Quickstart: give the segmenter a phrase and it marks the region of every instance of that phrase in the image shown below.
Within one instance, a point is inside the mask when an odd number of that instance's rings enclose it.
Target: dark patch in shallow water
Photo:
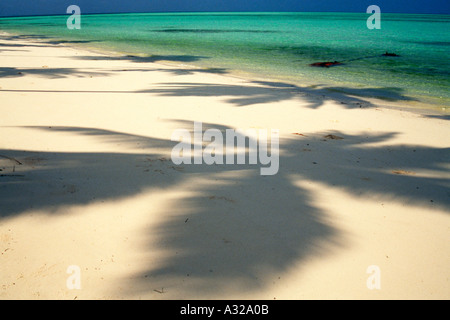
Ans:
[[[238,29],[234,30],[230,29],[162,29],[160,30],[151,30],[151,32],[170,33],[279,33],[278,31],[264,30],[246,30]]]

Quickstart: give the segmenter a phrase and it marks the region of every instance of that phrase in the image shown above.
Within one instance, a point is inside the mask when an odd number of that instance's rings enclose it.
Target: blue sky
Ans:
[[[0,0],[0,16],[40,15],[53,14],[66,14],[66,9],[70,4],[78,5],[84,13],[107,13],[130,12],[162,12],[185,11],[314,11],[337,12],[365,12],[368,5],[378,5],[384,13],[433,13],[450,14],[450,0],[349,0],[134,0],[130,1],[118,0],[6,0]]]

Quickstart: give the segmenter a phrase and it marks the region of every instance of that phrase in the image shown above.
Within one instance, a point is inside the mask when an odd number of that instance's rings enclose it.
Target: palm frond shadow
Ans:
[[[72,57],[81,60],[87,60],[122,61],[127,61],[137,63],[151,63],[163,61],[180,62],[194,62],[205,59],[209,58],[204,56],[186,55],[150,55],[146,56],[128,55],[123,56],[78,56]]]
[[[303,87],[290,83],[271,81],[249,81],[242,85],[227,85],[211,83],[198,83],[182,82],[160,83],[147,89],[137,91],[137,93],[155,93],[162,96],[175,97],[199,97],[222,96],[227,97],[226,101],[232,105],[241,107],[265,103],[278,102],[300,97],[308,102],[308,107],[314,109],[320,108],[327,101],[336,101],[347,108],[376,107],[369,99],[375,99],[392,102],[403,101],[416,101],[416,99],[407,95],[402,88],[392,87],[366,88],[356,88],[325,86]],[[126,61],[141,64],[150,63],[146,68],[114,70],[110,72],[126,72],[130,71],[153,72],[167,72],[179,76],[190,75],[197,73],[228,74],[231,70],[216,67],[204,68],[167,68],[163,69],[156,67],[152,63],[164,61],[190,63],[208,59],[208,57],[187,55],[152,55],[144,56],[129,55],[125,56],[76,56],[71,58],[82,60]]]
[[[77,77],[81,78],[85,77],[102,76],[107,76],[108,73],[100,71],[89,71],[81,69],[75,68],[49,68],[46,66],[39,68],[26,68],[4,67],[0,67],[0,78],[8,78],[23,77],[29,75],[35,75],[51,79],[58,79],[70,77]]]
[[[242,85],[226,84],[228,85],[209,83],[185,83],[181,82],[165,83],[158,84],[158,87],[142,90],[137,92],[144,93],[152,93],[163,96],[172,97],[226,97],[226,102],[237,107],[243,107],[258,104],[278,102],[285,101],[297,98],[301,98],[308,103],[308,108],[316,109],[322,107],[326,101],[332,101],[341,103],[346,108],[376,107],[368,98],[379,99],[389,101],[411,101],[415,99],[403,94],[403,90],[399,88],[377,88],[355,89],[340,87],[328,87],[318,88],[300,87],[292,84],[280,82],[252,81]]]
[[[396,134],[354,136],[339,132],[314,132],[301,137],[288,137],[280,140],[280,172],[274,176],[261,176],[257,165],[187,165],[175,166],[170,160],[170,153],[176,142],[166,139],[160,139],[92,128],[62,127],[30,127],[29,130],[44,130],[57,135],[67,133],[83,135],[108,143],[143,147],[143,153],[69,153],[27,152],[15,150],[0,150],[0,197],[2,218],[20,215],[32,209],[45,211],[49,216],[64,214],[69,205],[88,205],[96,201],[121,199],[163,188],[190,188],[192,195],[169,202],[162,213],[165,218],[158,226],[143,230],[149,237],[146,255],[157,249],[164,249],[167,254],[165,259],[121,280],[120,286],[128,289],[127,294],[138,295],[151,292],[156,288],[173,289],[182,282],[186,285],[176,289],[187,298],[192,291],[204,296],[214,296],[218,290],[248,292],[260,289],[282,276],[283,272],[311,258],[326,255],[338,247],[346,245],[346,236],[327,222],[326,214],[309,191],[295,183],[300,180],[317,182],[333,188],[340,188],[355,196],[393,200],[415,205],[448,208],[450,204],[449,179],[446,167],[450,161],[450,149],[406,145],[376,146],[376,142],[388,142]],[[203,126],[204,130],[214,128],[224,132],[227,127],[211,123]],[[179,120],[178,127],[192,130],[193,123]],[[323,138],[329,134],[340,136],[339,141]],[[150,240],[150,236],[159,238],[156,244]]]

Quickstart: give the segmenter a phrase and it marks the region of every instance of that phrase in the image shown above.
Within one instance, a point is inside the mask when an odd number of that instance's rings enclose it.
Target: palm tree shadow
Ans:
[[[120,199],[137,194],[152,186],[152,181],[163,170],[168,170],[167,177],[172,177],[169,162],[157,151],[138,155],[131,153],[96,153],[30,152],[14,150],[0,150],[0,183],[2,191],[0,197],[2,205],[0,209],[0,217],[6,217],[16,215],[31,209],[45,210],[54,213],[59,212],[64,207],[72,205],[87,205],[102,199]],[[56,134],[71,133],[91,137],[100,141],[105,144],[118,144],[131,145],[149,149],[169,148],[172,142],[140,136],[91,128],[59,127],[23,127],[32,130],[50,131]],[[50,180],[47,185],[43,180]],[[164,180],[170,184],[169,179]]]
[[[313,109],[317,109],[324,105],[326,101],[334,101],[349,109],[353,108],[372,107],[376,107],[368,98],[373,98],[388,101],[413,101],[414,99],[405,95],[402,89],[398,88],[376,88],[356,89],[341,87],[301,87],[292,84],[280,82],[256,81],[252,81],[243,85],[202,83],[185,83],[181,82],[165,83],[159,84],[159,87],[138,91],[141,93],[152,93],[169,97],[226,97],[226,102],[237,107],[243,107],[252,105],[285,101],[300,98],[305,102],[307,107]]]
[[[308,138],[296,139],[287,139],[281,144],[280,173],[271,177],[260,176],[258,170],[247,166],[215,167],[216,171],[208,171],[209,181],[191,179],[189,184],[196,194],[172,204],[167,212],[171,217],[158,227],[157,235],[163,247],[174,253],[165,260],[135,276],[132,286],[134,293],[143,294],[151,288],[175,289],[180,282],[187,283],[187,291],[180,296],[188,296],[194,292],[200,292],[206,296],[215,296],[228,292],[251,292],[262,289],[294,266],[315,257],[321,257],[347,245],[346,235],[326,222],[326,214],[314,200],[314,194],[294,183],[297,179],[319,182],[332,187],[340,188],[359,197],[388,199],[420,206],[428,206],[432,197],[433,205],[445,208],[450,205],[449,178],[441,175],[445,172],[445,163],[450,161],[450,150],[408,146],[394,146],[387,148],[361,147],[361,143],[372,144],[391,140],[396,134],[364,136],[352,136],[337,132],[311,134]],[[428,177],[416,175],[421,170],[434,171],[435,175]],[[213,128],[224,130],[221,126],[210,124],[204,129]],[[155,230],[148,230],[148,234],[154,234]],[[213,185],[218,178],[220,183]]]
[[[269,178],[260,176],[258,170],[237,167],[226,174],[210,172],[206,182],[196,181],[195,175],[190,183],[196,195],[171,204],[170,218],[160,225],[156,231],[161,246],[172,253],[168,258],[134,276],[131,282],[132,294],[140,295],[148,293],[148,289],[165,288],[169,291],[180,290],[177,297],[188,297],[193,294],[203,297],[216,296],[230,292],[251,292],[264,288],[270,281],[276,281],[288,270],[302,261],[329,253],[334,247],[342,245],[339,232],[325,222],[322,211],[315,207],[309,193],[299,188],[294,187],[284,175]],[[188,284],[186,288],[179,288],[180,281]],[[155,231],[148,229],[148,233],[155,237]],[[220,179],[220,184],[214,185],[214,179]]]
[[[187,165],[175,166],[170,160],[170,152],[177,142],[166,139],[160,139],[91,128],[63,127],[32,127],[30,129],[52,132],[57,135],[67,133],[89,136],[106,144],[143,147],[143,153],[64,153],[26,152],[15,150],[0,150],[0,197],[2,218],[20,215],[29,210],[42,210],[51,215],[65,214],[67,206],[88,204],[101,200],[116,200],[162,188],[186,188],[191,191],[190,196],[169,201],[159,214],[165,219],[155,227],[143,228],[148,237],[145,255],[151,256],[154,250],[164,250],[167,254],[160,262],[144,267],[139,273],[119,279],[121,288],[129,288],[124,294],[132,296],[155,293],[154,289],[165,288],[166,292],[176,291],[180,297],[190,297],[193,291],[199,297],[217,297],[223,294],[237,292],[252,292],[262,289],[276,281],[291,268],[301,268],[302,264],[312,258],[322,257],[347,244],[347,236],[327,222],[327,214],[315,200],[315,195],[296,182],[301,181],[314,181],[333,188],[340,188],[353,195],[361,197],[378,197],[420,206],[433,206],[446,208],[450,205],[449,180],[446,168],[450,159],[450,150],[417,146],[404,146],[376,147],[377,142],[389,142],[396,134],[355,136],[339,132],[314,132],[302,137],[287,137],[280,141],[280,170],[275,176],[261,176],[259,165]],[[221,125],[203,123],[203,129],[233,129]],[[192,133],[193,123],[178,121],[179,128],[188,128]]]
[[[168,68],[161,69],[161,68],[156,69],[150,68],[143,68],[141,69],[131,68],[129,69],[116,69],[110,71],[117,72],[164,72],[172,74],[178,76],[188,75],[192,75],[197,73],[210,74],[226,74],[228,73],[227,69],[223,68]]]
[[[162,96],[175,97],[200,97],[221,96],[228,97],[225,101],[232,105],[241,107],[259,104],[284,101],[300,97],[307,102],[308,108],[315,109],[322,107],[326,101],[334,101],[349,109],[356,108],[377,107],[369,99],[377,99],[384,102],[411,101],[417,101],[417,99],[407,95],[404,89],[395,87],[363,88],[337,87],[318,85],[311,87],[303,87],[289,83],[273,81],[249,81],[243,85],[204,83],[175,82],[169,83],[160,83],[159,87],[136,91],[140,93],[155,93]],[[209,58],[204,56],[182,55],[151,55],[145,56],[127,55],[125,56],[76,56],[71,58],[82,60],[126,61],[136,63],[152,63],[164,61],[191,63]],[[188,75],[196,73],[226,74],[230,71],[226,69],[213,67],[193,69],[186,68],[174,69],[137,69],[113,70],[114,71],[160,71],[167,72],[177,75]]]
[[[86,71],[82,69],[74,68],[49,68],[45,66],[41,68],[26,68],[4,67],[0,67],[0,78],[10,78],[23,77],[29,75],[35,75],[51,79],[60,79],[70,77],[76,77],[80,78],[98,76],[107,76],[109,73],[98,71]]]
[[[164,61],[177,62],[186,62],[184,63],[195,62],[205,59],[209,58],[204,56],[186,55],[150,55],[146,56],[128,55],[123,56],[79,56],[71,57],[72,60],[74,58],[80,60],[92,60],[99,61],[97,60],[110,61],[127,61],[137,63],[152,63]]]
[[[0,46],[15,47],[48,47],[48,45],[73,44],[81,44],[102,42],[104,40],[64,40],[47,36],[41,35],[37,35],[29,34],[27,35],[0,35],[0,40],[5,40],[9,42],[5,44],[0,44]],[[13,41],[20,41],[25,39],[34,41],[34,43],[10,43]]]

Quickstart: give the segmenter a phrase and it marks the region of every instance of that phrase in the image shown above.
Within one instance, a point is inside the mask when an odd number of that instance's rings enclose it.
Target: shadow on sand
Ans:
[[[342,189],[357,197],[391,199],[420,206],[448,207],[450,203],[449,182],[446,166],[450,160],[450,149],[429,148],[421,146],[399,145],[371,147],[374,143],[387,142],[396,134],[354,136],[339,132],[319,132],[285,138],[280,141],[280,170],[276,176],[261,176],[258,165],[187,165],[175,166],[170,159],[170,152],[176,143],[172,141],[91,128],[63,127],[28,127],[29,130],[42,130],[55,135],[67,133],[90,137],[106,144],[110,143],[145,148],[145,152],[139,154],[115,153],[67,153],[25,152],[17,150],[0,150],[0,218],[22,215],[29,210],[44,210],[50,215],[62,215],[70,205],[86,205],[102,200],[117,200],[157,190],[188,186],[195,195],[167,203],[166,218],[155,228],[147,229],[148,234],[158,238],[158,246],[170,254],[156,265],[150,265],[119,285],[128,289],[127,295],[139,295],[151,292],[159,285],[165,288],[174,288],[181,279],[187,283],[186,289],[203,296],[214,295],[219,290],[237,290],[241,292],[253,292],[276,280],[288,269],[312,257],[324,255],[341,246],[345,246],[344,235],[327,223],[325,214],[310,192],[295,181],[311,181]],[[204,129],[213,128],[223,132],[229,128],[214,124],[204,124]],[[193,122],[178,121],[179,128],[193,129]],[[430,176],[418,175],[418,171],[433,172]],[[331,133],[340,139],[326,139]],[[149,242],[148,255],[154,249]],[[190,292],[184,292],[186,298]]]
[[[158,88],[139,91],[141,93],[154,93],[162,96],[173,97],[213,97],[222,96],[227,97],[226,102],[237,107],[241,107],[264,103],[279,102],[299,97],[308,102],[308,107],[315,109],[324,105],[326,101],[338,101],[347,108],[376,107],[373,103],[366,99],[372,98],[390,101],[413,101],[414,99],[403,94],[403,90],[399,88],[378,88],[356,89],[340,87],[325,87],[321,88],[301,87],[292,84],[280,82],[252,81],[242,85],[228,85],[205,83],[164,83],[158,84]]]
[[[111,60],[120,61],[128,61],[138,63],[151,63],[164,61],[179,62],[195,62],[201,60],[209,58],[203,56],[183,55],[153,55],[145,56],[127,55],[125,56],[78,56],[73,58],[84,60],[91,60],[98,61],[96,60],[113,61]]]

